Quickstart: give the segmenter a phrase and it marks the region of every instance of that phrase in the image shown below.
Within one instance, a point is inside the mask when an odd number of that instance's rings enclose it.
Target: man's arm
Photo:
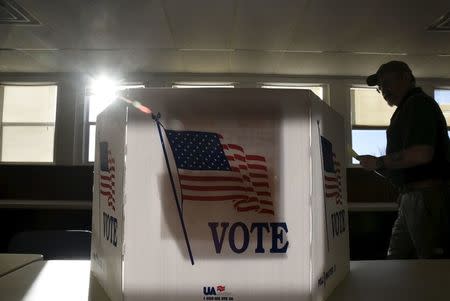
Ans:
[[[379,157],[372,156],[368,155],[359,156],[357,159],[359,160],[362,167],[368,170],[385,169],[400,169],[412,167],[425,164],[431,162],[434,154],[434,147],[427,145],[415,145],[417,146],[412,146],[400,152],[390,154],[385,156]]]
[[[384,162],[385,168],[390,169],[396,169],[407,168],[416,166],[426,164],[432,161],[434,153],[434,147],[427,145],[416,145],[418,146],[413,146],[402,151],[397,153],[393,153],[389,155],[381,157]]]

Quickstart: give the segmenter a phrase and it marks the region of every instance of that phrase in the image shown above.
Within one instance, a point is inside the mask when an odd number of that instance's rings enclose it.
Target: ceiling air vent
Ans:
[[[0,0],[0,24],[29,25],[38,25],[41,23],[21,6],[12,0]]]
[[[430,26],[428,28],[429,31],[449,31],[450,33],[450,12],[448,12],[448,13],[441,17],[437,20]]]

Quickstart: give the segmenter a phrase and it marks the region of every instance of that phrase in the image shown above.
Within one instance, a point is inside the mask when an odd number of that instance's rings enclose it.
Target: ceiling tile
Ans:
[[[450,78],[448,65],[449,56],[438,56],[438,54],[450,54],[450,32],[427,32],[426,28],[449,10],[448,0],[436,0],[431,3],[418,0],[381,0],[376,2],[315,0],[192,0],[188,1],[174,0],[93,0],[89,1],[69,0],[16,0],[41,22],[43,26],[20,26],[0,25],[0,54],[2,70],[22,72],[90,72],[101,69],[118,70],[122,72],[145,71],[150,72],[249,73],[311,75],[363,75],[389,59],[404,59],[417,69],[418,76]],[[391,53],[407,53],[407,56],[398,56]],[[323,53],[305,53],[308,51],[323,51]]]
[[[236,22],[233,33],[233,42],[232,47],[239,49],[259,49],[263,50],[280,49],[286,49],[289,45],[291,38],[291,33],[295,30],[299,15],[305,7],[307,1],[289,0],[281,0],[277,1],[269,0],[246,0],[244,1],[239,1],[237,12]]]
[[[433,53],[445,51],[450,51],[449,34],[434,34],[426,31],[427,27],[438,17],[448,11],[448,1],[439,0],[433,1],[433,5],[423,1],[411,1],[401,0],[392,2],[385,0],[374,2],[363,2],[355,0],[346,1],[344,5],[338,1],[317,0],[310,2],[310,6],[299,16],[299,23],[291,43],[289,50],[310,50],[359,52],[422,53]]]
[[[164,48],[173,47],[173,41],[163,11],[160,1],[129,0],[111,1],[100,0],[96,1],[60,0],[59,1],[43,0],[39,1],[27,0],[22,0],[21,4],[42,22],[42,26],[30,27],[15,27],[9,34],[19,34],[24,31],[35,36],[35,39],[42,40],[51,48]],[[7,47],[16,47],[13,43],[9,43]],[[31,42],[28,48],[35,47]]]
[[[275,71],[281,57],[280,53],[267,52],[253,51],[247,51],[242,50],[238,51],[234,51],[231,55],[231,72],[236,73],[252,73],[271,74],[275,73]]]
[[[163,4],[166,10],[167,16],[174,35],[176,48],[201,49],[220,49],[229,48],[233,23],[234,5],[235,1],[211,0],[191,0],[187,1],[169,0],[164,0]]]
[[[212,51],[180,51],[183,63],[183,68],[184,72],[195,73],[225,73],[230,72],[230,52]]]

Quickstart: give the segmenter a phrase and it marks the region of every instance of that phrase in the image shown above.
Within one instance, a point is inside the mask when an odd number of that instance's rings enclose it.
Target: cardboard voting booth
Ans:
[[[117,100],[98,116],[97,121],[93,208],[91,270],[112,300],[324,300],[347,274],[349,262],[345,161],[344,120],[309,90],[229,89],[137,89],[125,91],[122,98],[128,102]],[[138,101],[152,110],[152,114],[146,114],[136,109],[130,102]]]

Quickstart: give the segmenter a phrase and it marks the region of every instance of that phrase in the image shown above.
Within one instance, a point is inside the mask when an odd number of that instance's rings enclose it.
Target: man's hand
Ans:
[[[367,155],[357,156],[356,159],[360,161],[360,165],[365,169],[371,171],[379,169],[397,169],[408,168],[425,164],[431,162],[434,154],[434,150],[432,146],[424,145],[417,145],[396,153],[392,153],[386,156],[376,157],[371,155]],[[378,162],[379,158],[382,161]]]
[[[355,158],[360,161],[360,165],[365,169],[370,171],[378,169],[377,168],[377,157],[370,155],[362,155]]]

